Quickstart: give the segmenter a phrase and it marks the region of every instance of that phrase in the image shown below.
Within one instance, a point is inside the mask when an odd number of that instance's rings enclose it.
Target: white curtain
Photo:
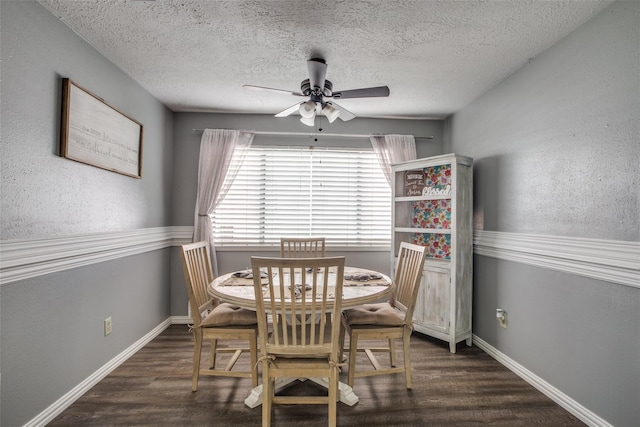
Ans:
[[[218,269],[210,215],[224,198],[235,178],[239,168],[231,168],[231,159],[237,155],[239,161],[235,163],[239,167],[252,143],[254,134],[250,132],[235,130],[211,129],[205,129],[202,136],[200,149],[198,173],[198,183],[194,222],[194,232],[193,241],[206,241],[209,245],[214,276],[218,276]]]
[[[409,160],[413,160],[417,158],[414,135],[374,135],[370,137],[372,145],[384,174],[390,186],[391,184],[391,164]]]

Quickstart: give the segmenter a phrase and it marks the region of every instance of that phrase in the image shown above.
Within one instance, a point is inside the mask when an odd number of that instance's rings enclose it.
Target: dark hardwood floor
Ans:
[[[339,402],[337,422],[341,426],[546,426],[585,426],[580,421],[478,348],[459,344],[457,354],[449,353],[447,344],[414,332],[411,345],[413,390],[406,390],[402,374],[357,379],[353,389],[360,399],[353,408]],[[49,426],[256,426],[261,425],[261,408],[250,409],[243,404],[251,387],[250,379],[200,377],[198,392],[191,393],[192,341],[186,325],[173,325],[101,381],[51,422]],[[327,424],[327,408],[323,405],[288,405],[274,407],[272,419],[274,426],[323,426]],[[295,383],[281,392],[288,394],[311,394],[323,391],[317,386],[308,381]],[[346,367],[341,376],[346,382]]]

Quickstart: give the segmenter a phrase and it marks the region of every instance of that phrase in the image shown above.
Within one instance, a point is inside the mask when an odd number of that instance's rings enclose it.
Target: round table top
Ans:
[[[348,308],[367,303],[371,303],[386,299],[390,296],[394,288],[392,281],[388,276],[373,270],[345,266],[344,273],[342,308]],[[251,270],[244,270],[220,276],[210,283],[208,289],[210,294],[215,298],[241,307],[255,310],[255,294],[252,276],[247,277]]]

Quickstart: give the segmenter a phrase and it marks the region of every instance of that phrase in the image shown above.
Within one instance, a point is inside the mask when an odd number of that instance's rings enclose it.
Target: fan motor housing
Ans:
[[[331,81],[327,80],[325,80],[324,90],[323,92],[324,96],[328,96],[328,97],[332,96],[332,88],[333,86]]]
[[[309,96],[311,93],[310,80],[308,79],[306,79],[302,81],[301,86],[301,93],[305,95],[305,96]]]
[[[311,94],[316,92],[312,90],[309,79],[304,79],[301,83],[300,89],[302,94],[306,96],[313,95]],[[332,97],[332,88],[333,86],[331,81],[325,79],[324,90],[320,93],[316,93],[316,95],[323,96]]]

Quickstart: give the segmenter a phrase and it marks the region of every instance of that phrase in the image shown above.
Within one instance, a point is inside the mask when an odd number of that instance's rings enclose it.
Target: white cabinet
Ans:
[[[442,334],[446,334],[449,323],[449,298],[450,276],[449,269],[436,266],[425,266],[422,278],[420,290],[414,317],[414,322],[420,325],[429,325],[430,328]]]
[[[468,157],[450,154],[404,162],[392,165],[392,190],[393,194],[392,225],[392,266],[395,266],[395,256],[398,252],[400,242],[405,241],[429,247],[414,315],[414,326],[416,331],[447,341],[451,352],[456,352],[456,343],[464,340],[471,346],[473,233],[472,228],[473,160]]]

